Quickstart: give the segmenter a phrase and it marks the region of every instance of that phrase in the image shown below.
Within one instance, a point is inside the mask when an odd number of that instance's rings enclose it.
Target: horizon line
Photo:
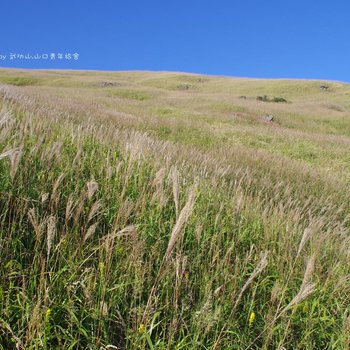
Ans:
[[[160,70],[147,70],[143,69],[125,70],[115,70],[93,69],[84,69],[78,68],[74,69],[54,68],[35,68],[13,67],[4,67],[0,66],[0,70],[13,70],[36,71],[63,71],[72,72],[76,71],[85,72],[111,73],[131,73],[136,72],[155,73],[182,74],[195,75],[226,78],[237,79],[265,80],[284,80],[317,81],[325,81],[329,82],[346,84],[350,84],[350,82],[345,81],[341,80],[332,79],[316,78],[310,78],[274,77],[261,77],[232,75],[218,74],[203,73],[184,71]]]

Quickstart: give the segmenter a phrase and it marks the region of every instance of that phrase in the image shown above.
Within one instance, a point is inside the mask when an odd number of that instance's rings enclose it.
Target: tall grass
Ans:
[[[49,103],[43,105],[26,90],[2,86],[0,92],[0,331],[0,349],[296,349],[346,349],[349,345],[349,297],[350,293],[348,192],[342,178],[336,179],[300,163],[238,147],[233,150],[225,145],[211,150],[184,143],[162,141],[130,124],[119,124],[100,113],[87,119],[79,108],[66,113]]]

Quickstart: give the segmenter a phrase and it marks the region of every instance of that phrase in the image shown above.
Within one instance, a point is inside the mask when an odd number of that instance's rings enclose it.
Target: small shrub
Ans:
[[[272,101],[278,103],[286,103],[287,101],[287,100],[281,97],[274,97]]]
[[[263,96],[257,96],[256,100],[258,101],[269,102],[269,100],[267,96],[265,95]]]
[[[193,88],[193,85],[189,84],[180,84],[175,87],[179,90],[189,90]]]
[[[262,96],[257,96],[256,100],[259,101],[267,102],[284,103],[288,102],[287,100],[282,97],[275,97],[271,99],[266,95]]]

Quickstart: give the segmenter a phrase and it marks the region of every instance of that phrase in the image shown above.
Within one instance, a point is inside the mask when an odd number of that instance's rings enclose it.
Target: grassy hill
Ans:
[[[270,80],[215,77],[181,73],[155,72],[31,71],[0,68],[0,349],[85,349],[347,349],[350,345],[350,259],[349,235],[350,185],[350,85],[338,82],[290,80]],[[273,121],[266,121],[265,115],[273,115]]]

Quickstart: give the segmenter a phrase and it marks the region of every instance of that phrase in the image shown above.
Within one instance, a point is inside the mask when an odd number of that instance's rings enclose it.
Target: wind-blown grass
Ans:
[[[225,87],[248,95],[249,87],[260,90],[262,85],[242,82],[242,87],[237,87],[230,81],[213,78],[180,75],[174,79],[170,73],[156,85],[157,76],[150,73],[118,73],[115,78],[155,86],[166,86],[149,100],[119,99],[116,105],[103,93],[92,100],[89,88],[62,91],[53,87],[0,86],[0,349],[250,349],[347,349],[350,339],[348,296],[350,292],[349,241],[349,196],[347,167],[312,163],[260,147],[251,148],[242,142],[224,138],[227,113],[236,113],[237,108],[215,107],[214,126],[195,119],[203,112],[199,101],[188,101],[186,92],[171,89],[176,84],[197,85],[188,94],[204,93],[210,96],[211,113]],[[346,135],[328,134],[328,127],[316,133],[276,126],[276,133],[286,137],[286,144],[306,138],[315,143],[329,140],[330,145],[324,145],[340,163],[349,143]],[[238,125],[254,128],[265,135],[274,133],[254,117],[255,100],[241,100],[250,121],[238,120]],[[194,109],[190,119],[170,120],[153,113],[168,104],[171,111],[179,108]],[[156,137],[161,127],[173,127],[177,123],[182,126],[181,132],[175,132],[173,142],[164,136]],[[212,144],[191,139],[192,126],[212,140]],[[265,93],[278,95],[273,81]],[[76,74],[76,80],[92,79],[93,75]],[[209,95],[210,86],[215,86],[218,92]],[[305,83],[305,91],[312,91],[310,83]],[[292,104],[283,104],[283,108],[290,109]]]

